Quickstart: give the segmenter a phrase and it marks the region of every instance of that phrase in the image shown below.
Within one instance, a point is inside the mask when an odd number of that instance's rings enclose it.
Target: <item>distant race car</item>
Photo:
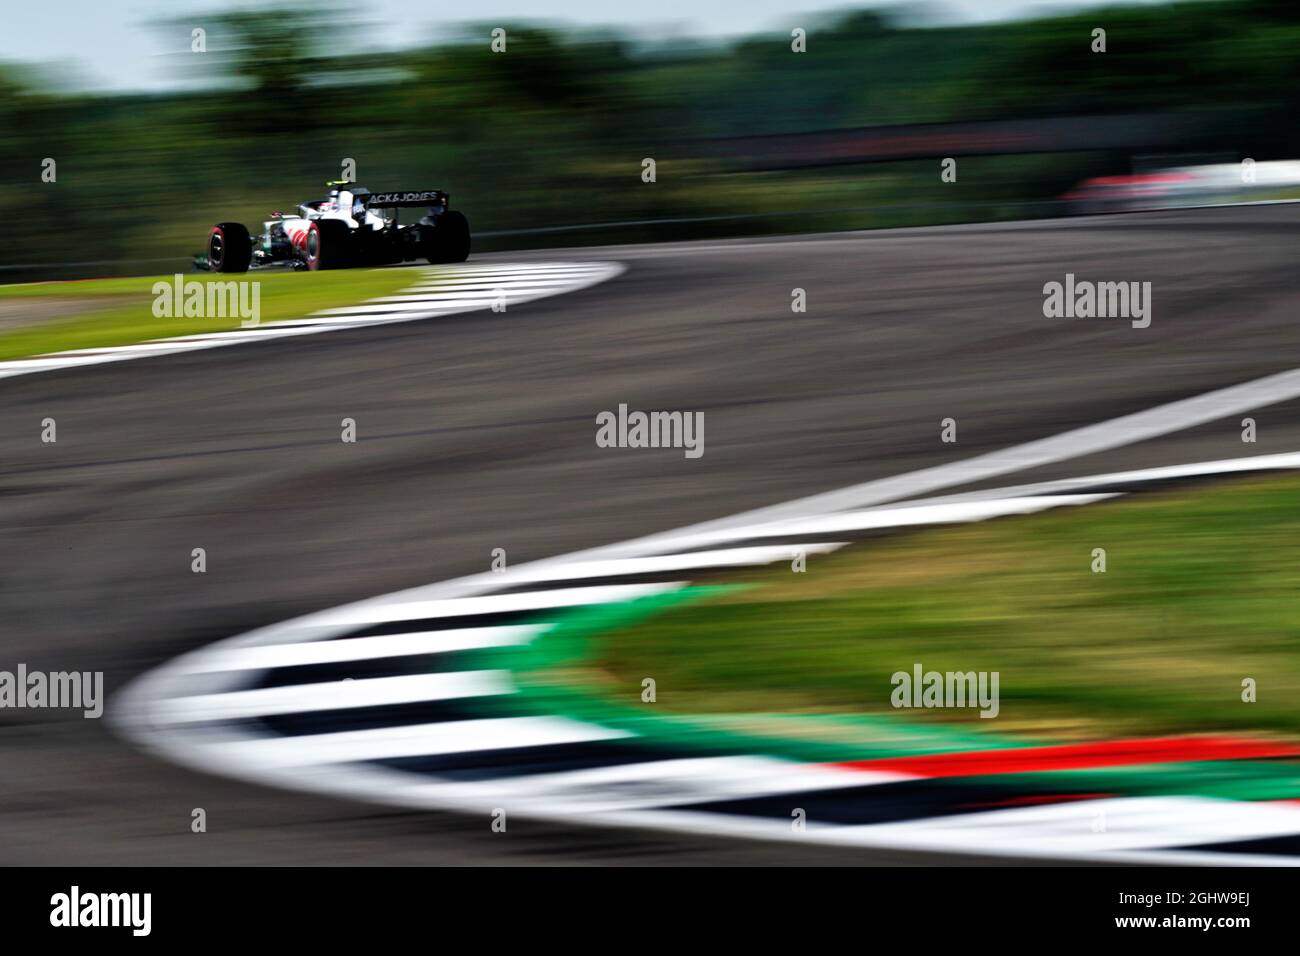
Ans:
[[[1256,161],[1252,160],[1183,166],[1152,170],[1138,174],[1103,177],[1086,180],[1062,196],[1067,212],[1074,214],[1109,213],[1210,205],[1285,197],[1300,186],[1300,161]]]
[[[301,203],[298,214],[275,212],[263,225],[261,233],[253,238],[245,226],[235,222],[221,222],[210,230],[206,253],[195,261],[213,272],[241,273],[253,268],[282,263],[292,268],[314,270],[380,265],[426,258],[431,263],[463,262],[468,258],[471,240],[468,221],[462,213],[449,209],[449,194],[435,190],[374,193],[349,182],[330,182],[328,198]],[[424,208],[425,214],[416,222],[399,224],[399,211],[404,208]]]
[[[1184,171],[1170,170],[1139,174],[1098,177],[1086,180],[1061,196],[1067,212],[1078,215],[1159,209],[1177,205],[1195,184],[1195,179]]]

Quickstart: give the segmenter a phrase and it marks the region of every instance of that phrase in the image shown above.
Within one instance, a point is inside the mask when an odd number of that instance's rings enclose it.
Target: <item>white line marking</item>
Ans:
[[[759,756],[725,756],[664,760],[571,771],[533,774],[514,779],[498,778],[487,781],[416,783],[405,796],[418,798],[422,791],[467,802],[499,801],[521,812],[605,813],[725,799],[885,784],[914,779],[911,775],[892,773],[861,773]]]
[[[175,698],[159,704],[152,715],[155,720],[173,723],[209,722],[295,713],[305,713],[448,699],[509,694],[515,692],[506,671],[461,671],[364,679],[342,680]]]
[[[794,542],[789,544],[755,546],[717,550],[699,551],[641,558],[624,558],[605,561],[577,562],[545,570],[538,570],[527,564],[500,572],[503,586],[514,586],[527,583],[556,582],[568,580],[666,573],[713,568],[755,566],[793,559],[796,551],[810,555],[830,553],[844,546],[845,542],[829,542],[809,543]]]
[[[687,548],[745,538],[788,537],[926,525],[975,522],[1002,516],[1031,514],[1057,507],[1082,505],[1117,496],[1113,493],[1091,493],[998,498],[947,503],[920,503],[888,509],[871,509],[800,518],[709,533],[683,536],[674,539],[675,547]]]
[[[336,640],[318,640],[300,643],[214,648],[184,661],[188,673],[265,669],[443,653],[525,644],[549,628],[550,624],[439,630]]]
[[[609,585],[441,600],[398,602],[380,607],[364,607],[355,606],[330,613],[331,622],[341,625],[366,625],[411,620],[420,620],[584,606],[626,601],[678,589],[682,586],[681,582],[657,584]]]
[[[214,748],[220,759],[246,761],[254,766],[297,767],[363,760],[375,760],[578,743],[626,738],[632,735],[625,732],[558,717],[530,716],[437,723],[303,736],[262,738],[215,744]]]
[[[844,835],[851,841],[857,834],[874,842],[880,839],[903,842],[916,849],[981,852],[990,845],[1001,845],[1005,851],[1030,850],[1037,853],[1083,856],[1096,852],[1186,846],[1281,836],[1300,832],[1300,808],[1276,804],[1179,796],[1111,798],[994,811],[862,827],[849,827]],[[1100,819],[1105,827],[1093,826]]]
[[[971,483],[1124,446],[1300,396],[1300,368],[1161,405],[1151,409],[962,460],[868,482],[658,534],[580,554],[659,551],[671,549],[675,539],[696,534],[919,497],[939,489]]]
[[[974,491],[921,499],[913,499],[884,504],[870,510],[876,513],[910,508],[919,505],[943,505],[999,499],[1003,497],[1042,496],[1065,493],[1080,493],[1090,488],[1149,483],[1185,478],[1212,477],[1267,471],[1300,469],[1300,453],[1277,454],[1117,472]]]

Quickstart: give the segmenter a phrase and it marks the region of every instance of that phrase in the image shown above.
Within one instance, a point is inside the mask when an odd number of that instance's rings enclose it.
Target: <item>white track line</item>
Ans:
[[[1009,486],[953,494],[925,499],[926,506],[962,504],[971,502],[999,500],[1003,497],[1035,497],[1083,492],[1087,489],[1113,487],[1119,485],[1143,484],[1197,477],[1211,478],[1268,471],[1300,470],[1300,453],[1276,454],[1171,466],[1166,466]],[[869,510],[874,513],[911,509],[918,502],[904,500],[881,505]]]
[[[880,508],[843,512],[754,525],[744,528],[743,536],[747,538],[806,536],[868,530],[978,521],[1004,516],[1030,514],[1063,506],[1087,504],[1113,497],[1114,493],[1094,493],[1011,497],[946,503],[904,505],[889,509]],[[674,547],[691,548],[733,540],[738,536],[735,527],[711,533],[684,535],[674,539]]]
[[[440,630],[335,640],[213,649],[210,653],[188,656],[180,661],[190,673],[269,669],[455,652],[525,644],[549,628],[550,624]]]
[[[648,548],[671,547],[673,539],[685,535],[867,506],[927,495],[936,490],[971,483],[1124,446],[1300,396],[1300,368],[1165,404],[1151,409],[962,460],[860,484],[628,542],[609,550],[633,549],[642,554]]]
[[[153,713],[154,720],[181,723],[207,722],[296,713],[305,713],[482,696],[496,696],[515,692],[506,671],[460,671],[376,678],[339,680],[178,698],[160,703]]]
[[[468,782],[410,783],[402,796],[418,803],[422,795],[436,792],[439,797],[453,797],[466,803],[485,802],[491,806],[504,805],[519,813],[545,813],[596,814],[650,809],[672,804],[868,786],[915,779],[908,775],[892,773],[862,773],[759,756],[724,756],[662,760],[564,772],[529,774],[526,778]]]
[[[844,546],[845,542],[796,543],[789,544],[756,546],[682,553],[641,558],[625,558],[606,561],[578,562],[548,570],[538,570],[528,564],[501,572],[503,584],[509,586],[531,583],[554,582],[581,579],[595,580],[604,577],[677,573],[682,571],[757,566],[792,559],[798,551],[806,555],[830,553]]]
[[[1300,832],[1300,807],[1265,803],[1179,796],[1169,797],[1152,796],[1103,799],[999,810],[914,821],[850,828],[873,840],[881,838],[905,843],[914,849],[977,852],[996,842],[1009,852],[1025,851],[1074,857],[1088,854],[1196,845],[1283,836]]]
[[[391,622],[519,612],[622,602],[675,590],[683,585],[679,582],[658,584],[609,585],[441,600],[400,602],[362,613],[353,613],[343,610],[333,619],[337,624],[371,625]]]
[[[480,719],[290,737],[259,738],[215,744],[217,754],[223,759],[247,760],[250,764],[305,767],[362,760],[366,761],[603,741],[631,737],[626,732],[558,717],[537,716]]]

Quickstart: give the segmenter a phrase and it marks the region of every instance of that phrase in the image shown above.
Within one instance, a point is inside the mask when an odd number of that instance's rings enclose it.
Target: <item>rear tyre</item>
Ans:
[[[314,220],[309,225],[305,240],[304,259],[308,269],[314,271],[329,269],[344,268],[351,264],[351,236],[347,225],[340,220]]]
[[[470,253],[471,239],[469,224],[467,218],[458,211],[447,211],[438,216],[431,235],[426,243],[426,257],[430,263],[453,263],[466,261]]]
[[[211,229],[208,241],[207,252],[209,269],[214,272],[231,273],[243,273],[248,271],[251,262],[252,248],[250,235],[246,227],[239,223],[227,222],[218,224]]]

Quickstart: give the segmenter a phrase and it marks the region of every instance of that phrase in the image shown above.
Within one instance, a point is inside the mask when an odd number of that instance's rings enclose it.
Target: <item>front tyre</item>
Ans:
[[[471,242],[470,227],[467,219],[461,212],[449,210],[438,216],[432,230],[432,234],[426,242],[426,257],[430,263],[453,263],[464,262],[469,257]]]
[[[214,272],[231,273],[243,273],[248,271],[252,255],[252,246],[249,232],[243,224],[232,222],[218,223],[210,231],[207,248],[207,256],[209,269]]]

